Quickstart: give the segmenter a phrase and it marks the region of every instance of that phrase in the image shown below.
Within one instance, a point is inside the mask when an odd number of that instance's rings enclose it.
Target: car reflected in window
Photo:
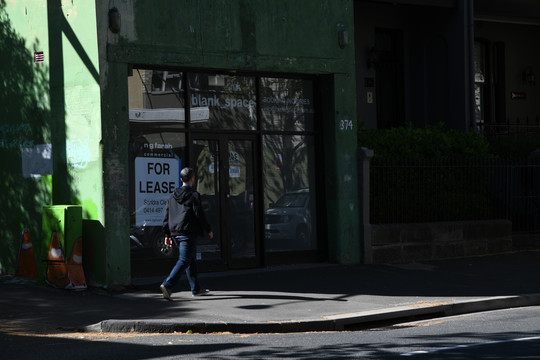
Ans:
[[[310,193],[308,188],[289,192],[280,197],[275,203],[270,204],[270,208],[265,211],[265,226],[266,248],[270,251],[299,250],[311,249],[312,245],[312,227],[310,205]]]

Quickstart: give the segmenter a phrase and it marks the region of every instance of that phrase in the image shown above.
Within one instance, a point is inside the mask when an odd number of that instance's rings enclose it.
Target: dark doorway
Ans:
[[[377,55],[377,61],[375,65],[376,73],[376,91],[377,113],[377,128],[390,128],[404,125],[404,96],[403,91],[404,87],[403,80],[403,36],[400,30],[377,28],[375,31],[375,52]]]

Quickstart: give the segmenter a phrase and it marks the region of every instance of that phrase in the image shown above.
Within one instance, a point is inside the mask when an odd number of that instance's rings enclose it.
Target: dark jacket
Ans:
[[[174,193],[169,197],[165,212],[163,224],[163,231],[166,236],[177,236],[182,235],[190,237],[202,236],[205,232],[210,232],[211,230],[201,205],[200,194],[189,186],[183,186],[175,189]]]

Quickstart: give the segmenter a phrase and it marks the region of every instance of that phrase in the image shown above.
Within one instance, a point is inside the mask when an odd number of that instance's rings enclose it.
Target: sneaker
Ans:
[[[171,293],[169,289],[167,289],[164,285],[160,285],[160,289],[162,293],[164,298],[169,301],[172,301]]]
[[[210,292],[210,290],[205,288],[200,289],[198,292],[192,294],[192,296],[204,296],[209,294]]]

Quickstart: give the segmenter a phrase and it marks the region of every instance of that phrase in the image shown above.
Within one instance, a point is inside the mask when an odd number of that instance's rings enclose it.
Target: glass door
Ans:
[[[249,140],[232,140],[227,140],[228,156],[228,171],[226,172],[227,184],[226,204],[229,221],[226,223],[229,227],[228,231],[230,238],[230,249],[229,260],[231,264],[243,264],[254,263],[256,259],[255,204],[255,182],[254,180],[253,141]]]
[[[220,169],[220,150],[219,141],[208,139],[198,139],[193,141],[191,149],[192,158],[191,165],[195,170],[197,175],[196,189],[201,195],[201,203],[207,219],[214,234],[213,240],[205,236],[197,239],[197,256],[198,260],[203,260],[207,262],[221,262],[222,256],[222,233],[221,205],[222,201],[221,192]]]
[[[255,152],[254,139],[229,135],[201,135],[194,138],[192,148],[193,166],[198,174],[197,189],[201,195],[204,209],[214,232],[214,240],[202,239],[198,240],[198,253],[202,260],[221,260],[227,268],[251,267],[260,265],[259,248],[257,238],[256,203]]]

